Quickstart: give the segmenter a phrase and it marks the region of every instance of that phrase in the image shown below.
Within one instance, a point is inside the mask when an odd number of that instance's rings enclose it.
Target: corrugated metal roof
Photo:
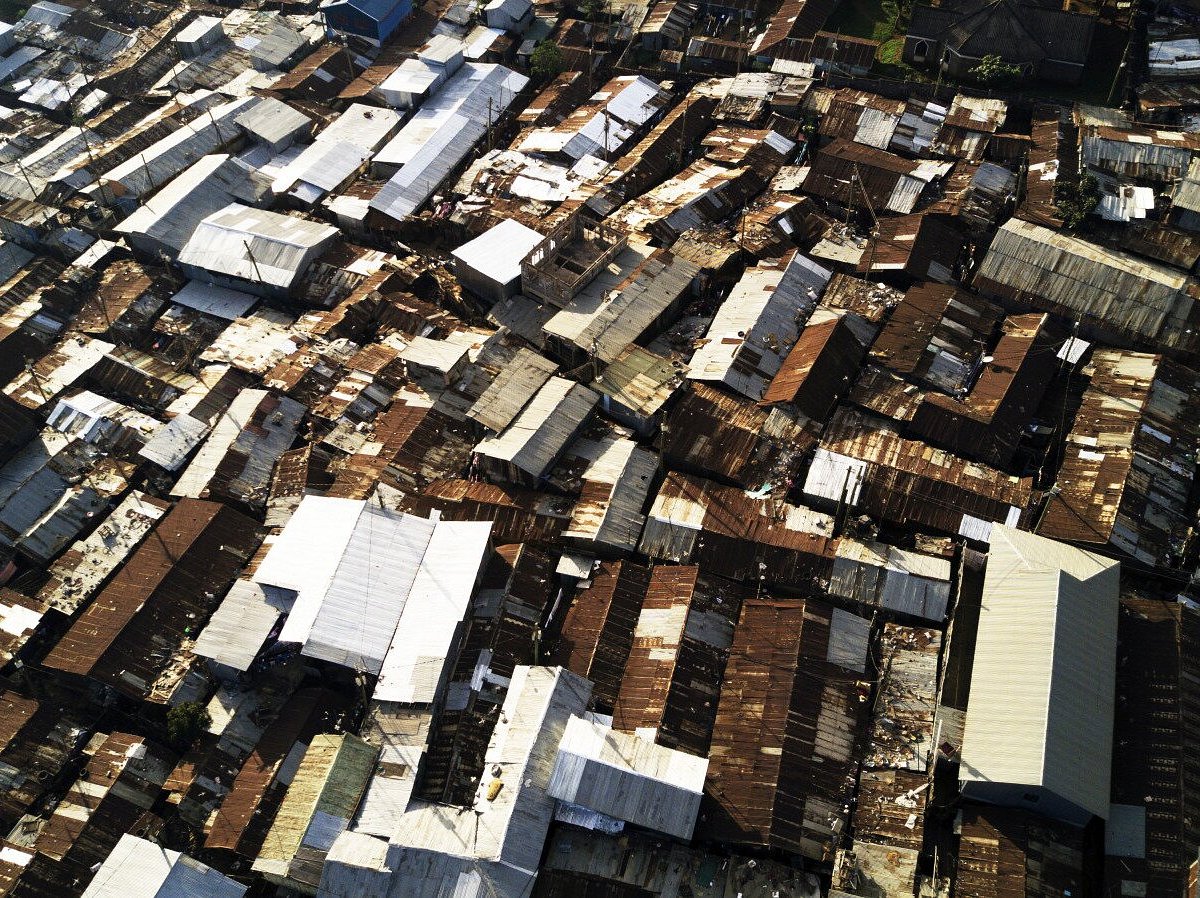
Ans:
[[[945,618],[951,593],[951,566],[949,560],[905,550],[875,542],[862,542],[844,538],[839,542],[829,587],[831,594],[937,622]]]
[[[706,791],[715,804],[698,831],[700,836],[729,842],[783,848],[816,860],[828,860],[846,821],[848,801],[854,787],[866,684],[828,660],[834,609],[823,601],[780,601],[765,599],[749,599],[743,606],[730,653],[715,726]]]
[[[697,381],[679,400],[665,420],[662,439],[662,451],[675,466],[690,470],[697,470],[739,483],[749,489],[772,488],[793,476],[802,458],[817,443],[818,431],[804,416],[785,406],[768,408]]]
[[[1078,316],[1136,340],[1159,343],[1173,348],[1188,349],[1200,344],[1200,311],[1195,300],[1187,293],[1188,277],[1181,272],[1017,219],[1011,219],[1000,228],[975,278],[978,289],[1006,298],[1017,298],[1051,310]]]
[[[1002,521],[1016,526],[1029,502],[1032,484],[1030,478],[1019,478],[900,436],[893,423],[843,407],[828,424],[803,488],[804,493],[834,503],[843,502],[875,517],[908,524],[918,523],[945,533],[957,533],[980,522]]]
[[[1003,314],[997,306],[949,285],[922,283],[906,293],[871,346],[870,359],[918,382],[954,395],[967,388]]]
[[[278,459],[292,444],[306,410],[301,404],[287,397],[278,397],[265,390],[244,389],[217,422],[203,446],[179,478],[171,492],[171,496],[189,496],[195,498],[218,498],[257,507],[264,505],[269,491],[271,474]]]
[[[718,310],[703,341],[690,360],[688,379],[719,382],[752,400],[759,400],[799,335],[801,325],[816,304],[832,274],[796,252],[783,265],[764,263],[746,272]]]
[[[523,347],[518,349],[512,359],[504,366],[471,407],[466,411],[466,415],[496,433],[503,431],[538,392],[558,369],[558,365],[538,353]]]
[[[633,643],[614,710],[614,728],[652,738],[659,744],[707,757],[727,653],[742,600],[752,595],[752,588],[711,574],[702,574],[697,566],[655,566],[633,634]]]
[[[240,134],[233,120],[240,114],[253,108],[261,100],[256,97],[244,97],[219,105],[209,107],[207,113],[181,125],[170,134],[104,174],[104,181],[119,183],[126,192],[140,198],[150,193],[177,176],[203,155],[213,152],[234,141]],[[107,188],[96,186],[88,190],[103,199]],[[212,94],[202,92],[198,95],[202,100]]]
[[[212,898],[242,898],[248,888],[187,856],[131,834],[125,834],[101,867],[83,894],[83,898],[189,898],[203,894]]]
[[[833,518],[804,506],[792,505],[774,498],[751,493],[671,471],[661,486],[649,513],[639,550],[650,557],[685,563],[693,561],[721,575],[754,580],[765,575],[769,581],[808,586],[826,576],[833,559]]]
[[[50,567],[51,579],[38,595],[63,614],[71,616],[128,556],[154,524],[170,507],[168,503],[133,490],[87,538],[75,544]]]
[[[657,250],[644,259],[626,278],[609,290],[599,289],[601,279],[579,294],[543,326],[544,333],[571,343],[579,350],[603,362],[611,361],[630,344],[641,338],[656,322],[660,322],[686,296],[701,267],[667,250]]]
[[[516,894],[527,892],[538,867],[556,802],[546,793],[558,745],[570,717],[584,712],[590,693],[589,682],[562,669],[520,666],[516,669],[486,754],[484,768],[488,774],[481,780],[474,807],[466,808],[413,802],[396,820],[390,843],[353,833],[344,834],[336,840],[328,858],[319,894],[324,898],[351,898],[386,894],[399,883],[415,898],[433,898],[450,893],[466,898]]]
[[[507,463],[535,478],[541,477],[547,472],[597,404],[600,396],[588,388],[560,377],[551,377],[499,436],[486,438],[476,445],[474,452],[484,457]]]
[[[185,498],[154,527],[155,537],[144,542],[48,655],[44,664],[64,672],[91,677],[135,698],[145,698],[156,679],[171,661],[171,656],[186,640],[189,629],[210,612],[215,597],[247,561],[260,541],[255,522],[225,505]]]
[[[1096,350],[1088,369],[1091,379],[1065,443],[1063,463],[1037,530],[1045,536],[1093,545],[1109,545],[1150,565],[1170,564],[1184,548],[1191,525],[1189,498],[1194,480],[1194,455],[1200,442],[1200,375],[1158,356],[1117,350]]]
[[[1120,565],[1116,561],[1008,527],[996,526],[992,530],[975,650],[960,774],[964,792],[984,797],[1014,785],[1043,790],[1052,797],[1105,819],[1109,807]],[[1038,810],[1057,817],[1051,801],[1042,800]]]
[[[369,781],[375,772],[379,749],[351,734],[317,734],[307,749],[251,868],[268,879],[310,892],[319,883],[322,860],[338,835],[345,830],[353,817]]]
[[[251,108],[235,116],[234,121],[240,127],[252,138],[273,146],[298,137],[307,129],[311,129],[313,121],[308,115],[273,97],[264,97]]]
[[[399,165],[400,169],[370,202],[370,207],[394,219],[402,219],[418,210],[438,189],[442,182],[487,131],[489,121],[494,123],[502,116],[528,82],[527,78],[499,65],[466,63],[374,157],[375,164],[386,166]]]
[[[273,807],[264,805],[269,791],[288,764],[300,762],[304,749],[317,734],[326,732],[334,726],[337,713],[345,704],[344,699],[327,689],[307,688],[293,693],[281,707],[277,716],[263,731],[252,752],[242,765],[207,829],[204,848],[232,851],[250,859],[256,856],[272,818]]]
[[[1057,823],[1033,812],[966,805],[962,813],[960,848],[956,873],[957,890],[981,898],[1016,898],[1027,895],[1074,895],[1084,889],[1087,878],[1085,871],[1085,839],[1082,829]]]
[[[491,521],[479,522],[438,521],[421,559],[420,567],[406,598],[391,641],[383,661],[374,693],[375,700],[416,704],[432,703],[443,674],[443,667],[453,655],[454,636],[470,606],[475,587],[487,559],[492,527]]]
[[[268,636],[282,615],[290,611],[293,599],[286,591],[242,579],[236,582],[212,616],[192,647],[192,653],[240,671],[248,670]]]
[[[587,678],[594,683],[593,699],[600,707],[613,707],[633,642],[634,630],[650,580],[650,568],[632,561],[600,562],[589,580],[583,581],[577,589],[561,626],[559,643],[553,655],[553,661]]]
[[[128,235],[134,245],[163,250],[173,257],[182,250],[202,220],[238,199],[251,203],[266,194],[268,185],[265,178],[240,161],[226,154],[205,155],[172,179],[148,201],[140,205],[114,228],[117,233]]]
[[[336,228],[296,217],[232,203],[201,221],[179,255],[179,264],[188,269],[197,269],[250,282],[286,289],[291,287],[308,266],[339,234]]]
[[[698,814],[708,763],[706,759],[660,746],[636,735],[615,731],[606,726],[577,717],[571,717],[559,745],[555,765],[546,791],[553,797],[635,825],[689,841]]]
[[[506,285],[519,279],[521,275],[521,264],[525,258],[544,238],[542,234],[512,219],[506,219],[451,252],[457,267],[462,266],[500,285]]]
[[[170,301],[219,318],[231,321],[248,313],[259,301],[256,296],[190,279],[181,290],[173,295]]]

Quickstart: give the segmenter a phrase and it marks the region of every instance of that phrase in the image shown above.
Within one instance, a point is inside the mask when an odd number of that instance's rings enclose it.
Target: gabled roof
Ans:
[[[338,230],[331,226],[297,217],[232,203],[202,220],[178,257],[180,264],[206,270],[214,273],[283,288],[289,288],[311,261],[312,257],[338,236]]]
[[[325,0],[320,5],[321,10],[338,7],[349,7],[367,16],[376,22],[380,22],[387,18],[398,6],[404,4],[407,0]]]
[[[1107,818],[1109,808],[1120,567],[1117,561],[1000,524],[992,529],[967,712],[960,779],[984,789],[1000,785],[1038,786],[1090,813]]]
[[[937,7],[915,6],[908,32],[911,36],[935,39],[943,42],[956,53],[971,58],[980,58],[989,54],[998,54],[1008,61],[1021,62],[1058,61],[1081,64],[1086,61],[1090,47],[1094,19],[1089,16],[1040,5],[1030,0],[968,0],[962,3]]]
[[[490,522],[442,522],[394,511],[361,501],[307,495],[263,560],[254,577],[256,582],[296,591],[296,603],[278,639],[303,644],[302,654],[381,675],[412,701],[431,701],[432,691],[424,679],[417,685],[415,678],[438,649],[443,661],[455,626],[461,621],[486,545]],[[415,615],[422,618],[422,626],[402,635],[396,630],[403,618]],[[403,643],[408,652],[397,652],[397,645]]]

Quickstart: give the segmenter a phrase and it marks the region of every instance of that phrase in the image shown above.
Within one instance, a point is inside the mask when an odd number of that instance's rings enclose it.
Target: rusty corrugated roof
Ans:
[[[145,698],[156,679],[199,621],[204,619],[255,550],[260,539],[256,523],[228,506],[201,500],[183,499],[163,518],[120,571],[55,646],[43,663],[48,667],[81,676],[89,676],[135,698]]]

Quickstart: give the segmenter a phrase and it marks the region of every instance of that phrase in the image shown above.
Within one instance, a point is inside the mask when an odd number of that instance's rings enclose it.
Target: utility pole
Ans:
[[[14,163],[17,167],[31,192],[30,200],[36,200],[38,197],[38,192],[35,188],[32,181],[23,165],[19,159],[14,159]]]
[[[243,244],[246,250],[247,255],[251,262],[259,282],[263,282],[262,276],[257,264],[256,260],[251,249],[249,241],[243,240]]]

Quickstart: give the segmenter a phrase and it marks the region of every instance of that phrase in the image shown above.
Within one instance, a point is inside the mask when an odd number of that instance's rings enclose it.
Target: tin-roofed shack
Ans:
[[[1040,402],[1061,363],[1056,354],[1064,336],[1054,325],[1049,315],[1033,313],[1004,319],[1003,333],[967,395],[960,398],[930,392],[918,406],[910,426],[912,433],[936,445],[942,445],[965,457],[976,458],[998,468],[1007,468],[1014,456]]]
[[[639,550],[650,557],[678,563],[695,563],[717,574],[740,580],[756,580],[765,576],[768,581],[803,586],[825,579],[831,568],[836,541],[833,537],[833,519],[826,514],[768,497],[770,493],[752,494],[689,475],[670,471],[661,486],[649,513]]]
[[[1002,316],[1001,310],[993,304],[948,285],[925,283],[909,288],[870,348],[870,361],[885,366],[909,380],[954,395],[965,392]]]
[[[755,599],[744,603],[732,643],[716,718],[702,821],[697,835],[738,844],[780,848],[817,861],[829,860],[847,819],[861,745],[870,623],[821,601]]]
[[[598,707],[611,709],[615,705],[628,658],[634,641],[634,632],[651,580],[651,568],[632,561],[599,562],[590,579],[579,584],[562,624],[557,647],[552,656],[553,661],[594,682],[592,700]]]
[[[828,424],[804,485],[804,494],[832,505],[850,507],[879,519],[903,525],[920,525],[943,533],[958,534],[986,543],[994,521],[1016,526],[1028,508],[1032,490],[1032,479],[1015,477],[902,436],[892,422],[843,407]]]
[[[722,392],[703,382],[694,382],[678,401],[663,424],[662,452],[672,465],[753,489],[786,482],[794,476],[802,458],[816,445],[818,429],[814,423],[786,405],[766,408],[741,397]]]
[[[89,678],[135,699],[154,699],[154,684],[169,666],[184,663],[175,654],[196,637],[195,626],[212,610],[216,596],[223,592],[259,545],[257,524],[231,508],[212,502],[184,498],[157,524],[148,538],[47,656],[44,666],[71,676]]]
[[[643,435],[648,435],[657,427],[665,407],[676,392],[687,369],[684,363],[658,355],[636,344],[629,344],[604,370],[591,385],[600,395],[600,408],[607,416]]]
[[[788,403],[813,421],[824,423],[840,398],[851,389],[873,334],[873,329],[864,319],[852,314],[832,315],[820,322],[809,321],[763,395],[762,404]]]
[[[1200,313],[1195,284],[1182,272],[1017,219],[1011,219],[999,229],[975,277],[975,286],[983,293],[1031,305],[1081,320],[1086,329],[1115,336],[1121,340],[1184,352],[1200,350]]]
[[[206,828],[205,848],[230,851],[249,859],[257,857],[285,793],[280,789],[272,789],[289,757],[300,758],[315,736],[335,729],[346,702],[329,689],[306,688],[295,692],[281,708],[277,717],[265,729],[234,779],[216,814]]]
[[[764,262],[746,271],[718,310],[690,362],[688,376],[691,380],[717,382],[754,401],[759,400],[797,339],[802,325],[816,305],[831,276],[830,272],[797,252],[784,259]]]
[[[347,827],[354,816],[368,781],[373,774],[379,752],[375,747],[351,734],[319,734],[314,737],[298,767],[252,868],[270,880],[311,895],[316,893],[325,856],[336,832]]]
[[[1198,659],[1192,648],[1200,628],[1200,615],[1190,601],[1169,601],[1125,595],[1121,601],[1118,636],[1121,654],[1118,662],[1111,823],[1106,833],[1106,875],[1148,888],[1148,894],[1158,889],[1171,893],[1183,889],[1200,832],[1188,816],[1198,800],[1196,780],[1187,773],[1189,746],[1196,743],[1198,720],[1185,710],[1196,701]]]
[[[524,408],[498,436],[487,438],[477,444],[474,450],[483,468],[498,478],[524,485],[535,485],[545,476],[573,438],[579,433],[598,401],[598,394],[586,387],[561,377],[551,377]]]
[[[1150,565],[1170,564],[1186,552],[1191,538],[1191,507],[1196,453],[1200,437],[1200,374],[1159,356],[1108,349],[1095,351],[1087,370],[1090,380],[1070,432],[1066,435],[1061,468],[1036,532],[1062,541],[1109,547]]]
[[[21,877],[23,884],[15,894],[77,896],[122,836],[148,817],[161,792],[163,784],[174,763],[174,757],[142,736],[126,733],[96,734],[85,751],[88,759],[78,778],[67,790],[35,837],[30,847],[36,852],[36,861],[25,868]]]
[[[818,152],[803,186],[804,192],[823,199],[840,208],[860,206],[865,196],[876,215],[888,211],[903,214],[912,213],[925,191],[949,173],[953,163],[928,160],[910,160],[888,152],[839,138]]]
[[[742,601],[753,597],[752,586],[709,574],[694,566],[656,565],[653,570],[633,633],[633,642],[614,709],[614,728],[649,737],[659,744],[707,758],[728,652]]]

